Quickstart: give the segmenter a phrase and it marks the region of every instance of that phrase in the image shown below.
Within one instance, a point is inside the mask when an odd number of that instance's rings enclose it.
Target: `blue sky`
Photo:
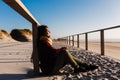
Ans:
[[[42,24],[48,25],[52,33],[52,37],[55,38],[61,37],[73,34],[81,33],[86,32],[93,30],[100,29],[113,26],[120,25],[120,0],[22,0],[22,1],[24,4],[30,11],[37,20]],[[0,29],[3,29],[9,32],[13,29],[18,28],[20,29],[27,28],[31,29],[31,23],[30,23],[22,17],[16,12],[7,5],[1,0],[0,1]]]

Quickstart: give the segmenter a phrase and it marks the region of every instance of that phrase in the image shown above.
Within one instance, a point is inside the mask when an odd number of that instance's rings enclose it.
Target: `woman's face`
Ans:
[[[47,27],[46,29],[46,34],[49,38],[50,36],[50,31]]]

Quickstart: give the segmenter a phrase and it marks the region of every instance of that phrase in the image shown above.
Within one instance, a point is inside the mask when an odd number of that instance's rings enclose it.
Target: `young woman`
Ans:
[[[70,52],[68,51],[66,47],[62,47],[58,49],[55,49],[52,45],[52,39],[50,37],[50,32],[47,26],[46,25],[42,25],[38,27],[38,40],[37,44],[38,50],[39,55],[40,67],[43,73],[49,75],[59,74],[60,73],[59,70],[67,64],[70,64],[74,69],[74,71],[75,73],[80,72],[91,70],[93,70],[97,68],[97,66],[93,65],[88,65],[79,61],[80,60],[72,56]]]

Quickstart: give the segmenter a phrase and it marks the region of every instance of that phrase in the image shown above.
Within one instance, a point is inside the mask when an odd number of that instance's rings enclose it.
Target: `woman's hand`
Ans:
[[[63,50],[64,50],[68,49],[65,47],[60,48]]]

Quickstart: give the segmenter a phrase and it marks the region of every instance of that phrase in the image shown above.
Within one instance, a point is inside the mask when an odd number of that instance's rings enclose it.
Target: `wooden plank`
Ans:
[[[91,33],[96,32],[103,30],[108,30],[118,28],[120,28],[120,25],[116,26],[115,26],[102,29],[95,30],[87,32],[81,33],[79,33],[79,35],[83,35],[87,33]],[[76,35],[78,34],[73,34]],[[71,34],[70,36],[72,36]]]
[[[39,26],[40,24],[33,16],[30,12],[24,5],[21,1],[22,0],[2,0],[7,4],[17,12],[26,19],[32,23],[37,23]]]

